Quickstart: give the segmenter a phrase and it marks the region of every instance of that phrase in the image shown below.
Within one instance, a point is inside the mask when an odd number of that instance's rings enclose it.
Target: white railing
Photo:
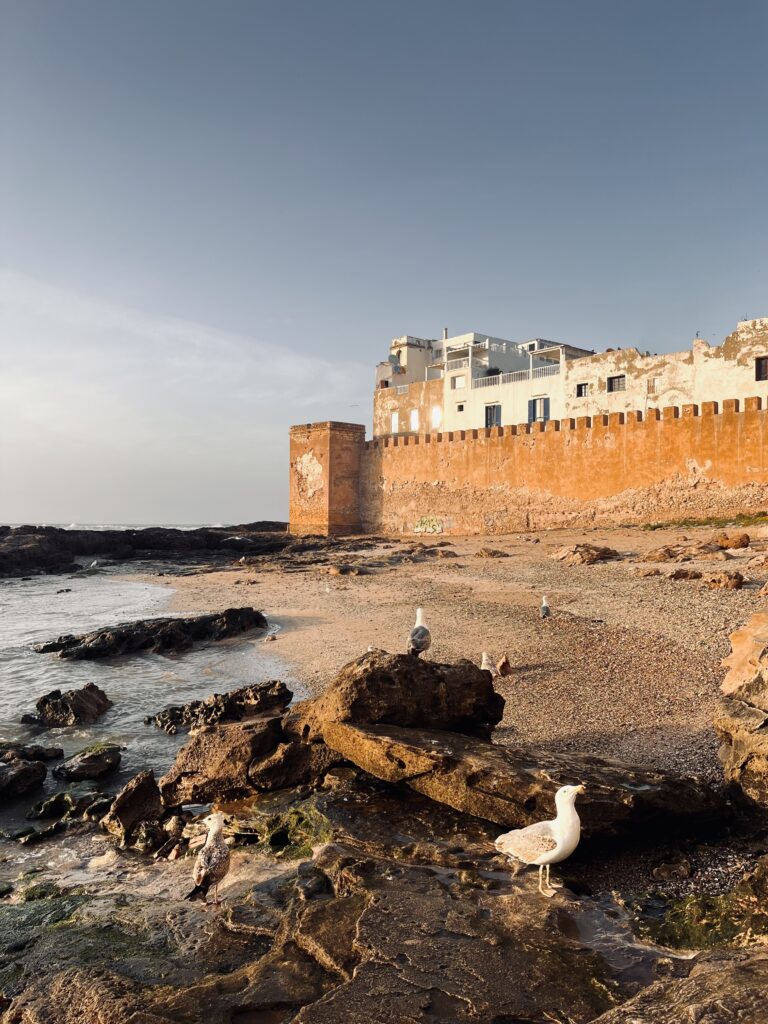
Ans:
[[[396,394],[399,395],[407,394],[409,390],[409,385],[398,385],[396,388]]]
[[[469,358],[459,358],[461,359],[448,360],[446,366],[446,370],[454,370],[463,368],[468,367],[469,363]]]
[[[560,363],[534,368],[532,372],[530,370],[514,371],[488,377],[480,377],[472,379],[472,388],[479,388],[521,382],[556,375],[560,373]]]
[[[560,363],[555,363],[551,365],[539,367],[533,369],[533,379],[557,375],[560,373]]]

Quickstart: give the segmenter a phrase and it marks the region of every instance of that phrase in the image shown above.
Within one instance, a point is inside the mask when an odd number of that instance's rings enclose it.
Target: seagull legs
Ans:
[[[549,865],[546,865],[547,871],[547,888],[543,888],[543,874],[545,865],[539,865],[539,892],[546,897],[550,898],[554,896],[556,891],[549,883]]]
[[[548,863],[546,866],[546,883],[548,888],[555,890],[562,888],[562,885],[553,883],[550,882],[550,866]]]
[[[223,898],[218,897],[218,883],[215,883],[213,888],[214,890],[214,897],[212,901],[206,901],[208,905],[214,906],[218,906],[223,903]]]

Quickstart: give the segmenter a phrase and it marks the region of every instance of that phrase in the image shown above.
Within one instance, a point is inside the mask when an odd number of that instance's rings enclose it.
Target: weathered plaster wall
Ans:
[[[405,533],[417,532],[492,533],[570,525],[639,523],[768,509],[768,414],[758,397],[745,400],[665,409],[563,421],[513,427],[406,438],[388,438],[367,442],[361,461],[360,506],[363,529],[370,532]]]
[[[436,405],[442,409],[443,397],[443,383],[442,379],[411,383],[403,394],[398,394],[396,387],[378,389],[374,396],[373,435],[378,436],[391,434],[392,413],[397,411],[399,416],[399,431],[404,433],[410,431],[411,411],[417,410],[419,418],[419,432],[424,433],[433,429],[432,418],[432,410]]]
[[[290,531],[295,534],[328,534],[360,532],[361,527],[360,505],[361,455],[364,451],[365,429],[362,425],[331,422],[293,426],[290,432]]]

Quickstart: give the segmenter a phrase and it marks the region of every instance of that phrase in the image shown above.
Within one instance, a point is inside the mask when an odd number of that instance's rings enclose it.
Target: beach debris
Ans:
[[[480,558],[504,558],[509,557],[508,552],[498,549],[487,547],[482,547],[476,552],[476,556]]]
[[[213,888],[214,897],[212,902],[214,906],[221,902],[218,896],[218,886],[229,871],[231,860],[230,850],[223,837],[224,815],[220,812],[214,812],[204,820],[208,829],[206,841],[196,859],[193,871],[194,888],[184,899],[192,899],[203,896],[207,902],[208,891]]]
[[[60,658],[86,660],[138,653],[164,653],[188,650],[195,642],[218,641],[256,629],[265,629],[269,624],[261,612],[251,607],[241,607],[193,617],[165,617],[120,624],[80,635],[68,635],[33,647],[39,653],[57,653]]]
[[[500,835],[495,842],[496,849],[511,860],[516,860],[528,865],[539,865],[539,892],[548,897],[552,897],[557,889],[550,883],[550,866],[568,858],[578,846],[581,834],[580,818],[575,808],[575,800],[586,788],[582,785],[567,785],[560,788],[555,795],[556,816],[554,820],[545,820]],[[543,886],[544,872],[546,872],[546,890]]]
[[[407,649],[407,653],[416,657],[428,650],[431,645],[431,633],[425,622],[423,608],[417,608],[415,624],[409,635]]]
[[[540,607],[540,617],[545,620],[551,616],[551,611],[549,603],[546,595],[543,595]]]
[[[83,688],[70,690],[63,693],[58,689],[51,691],[36,701],[36,715],[26,714],[22,716],[22,723],[41,725],[48,728],[86,724],[94,724],[113,704],[104,691],[94,683],[87,683]]]

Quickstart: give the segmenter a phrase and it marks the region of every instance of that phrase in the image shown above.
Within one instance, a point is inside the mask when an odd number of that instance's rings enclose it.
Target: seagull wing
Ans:
[[[223,879],[229,869],[230,859],[230,851],[226,844],[223,842],[204,847],[200,852],[195,864],[193,879],[197,886],[212,885]]]
[[[558,844],[553,832],[551,822],[539,822],[520,829],[511,831],[498,837],[496,841],[496,847],[507,856],[512,856],[526,863],[532,863],[544,854],[554,850]]]

